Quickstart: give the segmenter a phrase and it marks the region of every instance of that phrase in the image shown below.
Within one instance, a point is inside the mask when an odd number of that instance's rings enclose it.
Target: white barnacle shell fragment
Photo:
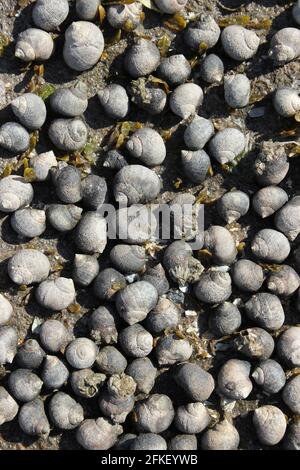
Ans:
[[[36,26],[44,30],[48,31],[52,31],[56,29],[64,22],[68,15],[69,11],[69,5],[68,0],[37,0],[34,6],[32,14],[32,18]]]
[[[75,296],[75,290],[73,280],[67,278],[62,277],[54,279],[48,279],[42,282],[38,287],[35,293],[37,302],[45,308],[52,310],[58,311],[68,307],[68,306],[74,302]]]
[[[300,30],[292,27],[288,27],[280,30],[275,33],[270,42],[269,57],[276,63],[280,65],[284,64],[298,58],[300,54]]]
[[[14,99],[11,103],[11,107],[15,115],[24,126],[31,130],[36,130],[41,128],[45,122],[47,114],[46,106],[43,100],[37,95],[33,93],[26,93]]]
[[[284,87],[277,89],[274,95],[273,100],[273,105],[278,114],[284,117],[291,117],[295,115],[300,109],[300,101],[299,92],[293,88],[287,87]]]
[[[186,83],[178,86],[172,93],[170,99],[170,107],[173,113],[178,116],[184,119],[188,118],[192,114],[196,112],[201,105],[203,101],[203,92],[201,87],[193,83]]]
[[[114,28],[118,29],[123,27],[128,22],[133,29],[137,27],[142,21],[143,17],[142,13],[143,7],[142,3],[137,1],[129,4],[110,5],[107,10],[107,19],[110,25]]]
[[[31,203],[34,194],[32,185],[29,183],[22,177],[15,175],[11,175],[4,178],[0,181],[0,211],[8,213],[13,212]]]
[[[259,46],[260,40],[254,31],[247,30],[247,29],[239,25],[231,25],[226,27],[223,31],[221,35],[221,41],[224,49],[227,55],[233,59],[239,61],[243,61],[252,58],[256,53]]]
[[[233,161],[237,157],[244,151],[246,143],[244,134],[240,130],[233,128],[225,128],[217,133],[210,142],[209,147],[209,151],[210,155],[214,157],[218,162],[222,164]]]
[[[29,28],[19,34],[16,45],[15,52],[15,56],[21,60],[28,62],[40,60],[48,60],[51,56],[54,50],[54,43],[52,38],[50,34],[40,29],[33,28]]]
[[[48,258],[44,254],[37,250],[31,249],[24,249],[19,251],[14,255],[10,259],[8,265],[8,273],[11,280],[17,284],[22,285],[27,285],[40,282],[44,280],[48,277],[50,269],[50,264]]]
[[[65,43],[63,51],[64,60],[68,66],[74,70],[81,72],[89,69],[95,65],[99,60],[104,48],[104,40],[103,35],[99,28],[93,23],[85,21],[79,21],[77,22],[73,22],[66,31],[65,36]]]

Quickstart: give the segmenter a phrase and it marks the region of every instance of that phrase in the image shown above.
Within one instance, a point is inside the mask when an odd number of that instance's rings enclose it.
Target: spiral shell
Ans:
[[[254,255],[258,258],[263,260],[267,262],[280,263],[284,261],[289,255],[290,251],[290,245],[288,239],[281,233],[275,230],[271,229],[263,229],[258,232],[255,236],[253,240],[251,245],[251,249]]]
[[[286,382],[285,372],[279,363],[272,359],[268,359],[260,362],[252,374],[252,376],[256,383],[262,388],[264,392],[271,394],[278,393],[284,386]]]
[[[50,34],[42,30],[34,28],[29,28],[19,34],[16,45],[15,52],[15,56],[21,60],[27,62],[35,61],[42,60],[40,61],[48,60],[53,53],[54,49],[54,43],[52,38]]]
[[[249,104],[251,84],[249,80],[246,75],[242,74],[230,74],[225,76],[224,83],[224,88],[225,100],[228,105],[232,108],[243,108]]]
[[[239,130],[234,128],[225,128],[217,133],[212,139],[209,144],[209,154],[215,158],[218,162],[222,164],[233,161],[237,157],[244,152],[246,143],[245,137],[243,133]]]
[[[160,367],[173,365],[179,362],[183,362],[189,360],[193,352],[193,348],[189,342],[189,341],[185,339],[181,339],[173,335],[169,335],[160,339],[157,344],[155,348],[155,352],[158,363]]]
[[[90,21],[94,20],[99,10],[99,6],[101,5],[101,0],[76,0],[76,12],[78,17],[83,20]]]
[[[210,271],[201,275],[199,281],[195,284],[194,291],[196,298],[201,301],[205,303],[212,304],[220,303],[226,301],[230,297],[232,292],[231,287],[231,280],[230,276],[227,272],[215,271]]]
[[[23,405],[20,410],[18,418],[18,422],[20,427],[24,433],[32,436],[45,437],[49,436],[50,430],[50,425],[47,418],[44,407],[44,402],[40,398],[36,398],[36,399],[30,402]]]
[[[68,88],[61,88],[57,90],[51,95],[50,100],[50,104],[52,109],[57,113],[62,115],[66,117],[76,117],[81,115],[87,110],[88,104],[87,88],[86,84],[78,80],[72,87]]]
[[[154,171],[140,165],[128,165],[120,170],[115,177],[114,182],[114,195],[117,202],[122,203],[126,203],[129,205],[148,202],[156,198],[160,191],[161,187],[161,183],[159,178]]]
[[[94,342],[87,338],[77,338],[71,342],[68,346],[66,350],[66,358],[69,364],[73,367],[77,369],[83,369],[91,367],[94,363],[96,359],[98,352],[98,348]]]
[[[84,419],[83,409],[81,405],[75,401],[72,397],[62,392],[57,392],[51,399],[49,405],[49,416],[51,421],[54,425],[60,429],[67,430],[75,429]]]
[[[203,92],[201,87],[193,83],[186,83],[181,85],[180,85],[172,92],[169,103],[171,111],[176,115],[183,119],[188,118],[192,114],[196,112],[201,105],[203,101]]]
[[[69,376],[69,372],[66,366],[63,361],[58,358],[59,357],[47,355],[44,361],[43,368],[41,373],[41,377],[43,381],[46,388],[50,390],[58,389],[62,387],[65,383]]]
[[[89,69],[95,65],[99,60],[104,48],[104,40],[103,35],[99,28],[92,23],[85,21],[78,21],[72,23],[65,32],[65,43],[63,51],[64,60],[71,69],[81,72]]]
[[[76,436],[77,440],[81,446],[88,450],[106,450],[111,448],[116,442],[118,437],[123,431],[122,427],[118,424],[114,425],[110,424],[108,420],[102,417],[95,420],[89,419],[85,420],[79,427],[77,431]]]
[[[193,253],[191,248],[189,244],[181,240],[172,243],[168,246],[164,254],[163,263],[164,266],[173,280],[179,284],[180,286],[184,286],[188,283],[193,283],[198,281],[204,269],[200,261],[193,257]]]
[[[93,290],[96,297],[102,300],[112,300],[117,292],[121,289],[126,288],[126,280],[124,276],[113,268],[106,268],[99,273],[94,282],[93,286]]]
[[[42,127],[46,120],[47,112],[45,104],[43,100],[37,95],[33,93],[26,93],[14,99],[11,103],[11,107],[14,114],[24,126],[31,130],[36,130]]]
[[[5,423],[8,422],[12,421],[16,416],[18,412],[19,408],[18,404],[17,403],[4,387],[0,386],[0,426]]]
[[[160,53],[156,45],[152,42],[143,38],[138,38],[135,44],[130,47],[125,56],[124,61],[124,65],[127,72],[134,78],[142,77],[151,73],[158,67],[160,60]]]
[[[35,180],[39,182],[46,181],[49,177],[51,168],[57,167],[57,161],[55,155],[53,151],[49,151],[38,155],[35,155],[31,158],[29,163],[31,168],[34,170]]]
[[[153,348],[153,338],[151,334],[144,328],[139,324],[134,324],[122,330],[119,336],[119,343],[122,349],[128,357],[133,357],[138,358],[145,357],[149,355]]]
[[[269,217],[279,210],[288,200],[288,196],[286,192],[281,188],[277,186],[268,186],[261,189],[254,194],[252,201],[252,205],[255,212],[263,218]]]
[[[74,302],[75,296],[75,290],[73,280],[61,277],[56,279],[51,279],[43,281],[38,287],[35,293],[37,302],[45,308],[58,311],[68,307],[68,306]]]
[[[10,318],[12,317],[13,311],[12,305],[10,303],[1,293],[0,295],[0,327],[4,325],[9,322]]]
[[[284,87],[277,89],[274,95],[273,99],[273,103],[274,107],[278,114],[284,117],[293,117],[300,109],[300,101],[299,92],[293,88],[287,87]]]
[[[8,273],[11,280],[17,284],[22,285],[28,285],[34,283],[38,283],[44,280],[48,277],[50,269],[50,264],[48,258],[44,254],[37,250],[31,249],[21,249],[14,255],[10,259],[8,263]]]
[[[210,48],[214,47],[218,41],[220,36],[220,29],[218,25],[212,16],[203,14],[200,18],[200,20],[195,22],[191,23],[187,29],[184,34],[184,40],[187,45],[193,49],[198,51],[202,43],[205,47]]]
[[[118,331],[116,325],[118,324],[115,312],[111,309],[107,307],[98,307],[92,314],[89,319],[89,323],[90,335],[93,340],[96,344],[102,343],[108,344],[117,342],[118,335]]]
[[[75,283],[81,286],[87,286],[91,284],[94,279],[95,279],[99,272],[99,264],[95,256],[89,255],[76,254],[75,256],[72,275],[73,279]]]
[[[156,306],[148,315],[146,321],[146,326],[149,331],[156,334],[162,333],[168,329],[176,328],[181,318],[180,310],[176,304],[167,298],[163,297],[160,297]]]
[[[299,29],[291,27],[287,27],[280,30],[276,32],[272,38],[270,43],[269,56],[274,62],[280,65],[287,63],[298,58],[300,54],[300,33]]]
[[[276,228],[285,234],[285,235],[290,241],[294,241],[300,233],[300,196],[296,196],[293,198],[278,211],[275,217],[275,224]]]
[[[249,377],[251,366],[249,362],[236,359],[230,359],[222,366],[219,372],[218,377],[218,386],[221,393],[229,398],[237,400],[242,400],[248,397],[252,390],[252,385],[251,381]]]
[[[144,281],[139,281],[127,286],[117,294],[116,301],[116,306],[120,316],[130,325],[136,323],[145,319],[147,315],[156,305],[158,298],[157,291],[153,285]]]
[[[245,304],[245,310],[247,315],[251,320],[264,328],[268,330],[278,330],[283,325],[285,318],[284,310],[280,301],[278,297],[272,294],[262,292],[252,296]]]
[[[167,395],[159,394],[154,394],[149,396],[145,401],[139,401],[136,405],[135,409],[136,419],[136,425],[137,429],[141,432],[147,432],[160,433],[168,429],[174,418],[175,414],[171,399]]]
[[[47,31],[51,31],[55,30],[64,22],[68,15],[69,11],[69,5],[68,0],[38,0],[35,4],[33,9],[32,16],[34,22],[37,27]]]
[[[164,142],[162,138],[158,132],[153,129],[149,128],[141,128],[134,132],[134,133],[126,143],[126,147],[132,156],[140,160],[145,164],[149,166],[153,166],[161,164],[164,160],[166,156],[166,150]]]
[[[283,412],[277,407],[272,405],[266,405],[258,408],[254,410],[253,418],[253,422],[258,438],[261,443],[269,446],[273,446],[279,443],[284,436],[286,429],[287,425],[287,421],[285,416]]]
[[[46,216],[44,210],[35,209],[30,207],[15,211],[11,217],[11,225],[14,231],[18,233],[19,235],[24,237],[33,238],[42,234],[46,229]]]
[[[249,196],[245,193],[241,191],[234,190],[226,193],[218,200],[218,211],[221,217],[229,224],[240,219],[240,217],[246,215],[249,209],[250,205],[250,201]]]
[[[157,373],[157,369],[153,365],[148,357],[144,357],[142,358],[138,358],[133,360],[128,366],[125,373],[133,378],[137,386],[137,390],[143,393],[149,394],[153,387],[154,386]]]
[[[258,359],[263,360],[268,359],[273,353],[275,344],[273,339],[271,335],[264,329],[258,327],[255,327],[240,331],[239,335],[234,339],[233,344],[234,348],[239,352],[244,355],[254,360]]]
[[[8,384],[10,390],[13,395],[18,401],[27,402],[34,400],[40,393],[43,383],[41,379],[34,373],[27,369],[17,369],[11,373],[9,377]]]
[[[204,59],[200,67],[200,75],[203,80],[208,83],[219,83],[222,81],[224,74],[224,65],[221,59],[217,55],[213,54],[208,54]]]
[[[142,23],[143,17],[142,10],[143,12],[143,5],[137,1],[129,4],[113,5],[109,6],[107,10],[107,19],[109,23],[112,27],[117,29],[122,28],[128,24],[130,25],[130,29],[135,29],[138,25]]]
[[[271,141],[265,141],[262,145],[258,156],[256,160],[255,159],[254,169],[258,183],[262,185],[277,185],[284,179],[287,174],[289,170],[289,164],[286,152],[284,146],[275,143]]]
[[[140,272],[145,269],[146,261],[146,253],[144,248],[137,245],[126,245],[120,244],[113,247],[110,253],[110,259],[114,266],[120,271],[127,274]]]
[[[99,213],[91,211],[92,212],[86,212],[80,221],[76,229],[75,236],[75,242],[80,251],[87,254],[102,253],[106,247],[107,241],[107,226],[105,218],[100,215]]]
[[[288,265],[282,265],[280,271],[275,273],[272,273],[268,279],[267,284],[268,289],[273,293],[277,295],[288,296],[293,294],[299,288],[300,284],[300,277],[292,267]]]
[[[8,213],[13,212],[31,203],[33,196],[33,188],[31,184],[27,182],[24,178],[16,175],[12,175],[1,179],[0,184],[0,211]]]
[[[219,265],[229,265],[234,262],[237,254],[236,246],[235,241],[232,235],[229,230],[224,227],[216,225],[211,225],[208,230],[205,231],[204,238],[204,245],[212,254],[214,262]]]
[[[113,346],[106,346],[101,348],[99,353],[96,359],[96,364],[98,369],[102,372],[110,375],[123,373],[127,366],[127,361],[120,351]]]
[[[182,405],[177,408],[176,413],[174,420],[175,427],[183,433],[193,434],[197,434],[203,431],[207,427],[211,420],[210,416],[207,409],[204,404],[199,402],[197,403],[189,403],[185,405]]]
[[[215,387],[214,380],[211,374],[201,368],[198,364],[192,363],[186,363],[178,366],[175,370],[174,378],[176,382],[181,388],[189,398],[190,400],[195,401],[205,401],[209,398],[213,391]]]
[[[107,115],[114,119],[122,119],[128,114],[129,110],[129,99],[125,88],[120,85],[116,84],[110,84],[103,89],[98,92],[98,98],[100,103]]]
[[[116,215],[116,219],[113,223],[112,228],[120,240],[127,243],[140,245],[150,240],[155,240],[157,236],[157,230],[158,228],[157,219],[153,209],[146,205],[135,204],[127,208],[126,206],[118,210]],[[148,188],[151,192],[154,189]],[[140,168],[145,168],[141,166]]]
[[[277,343],[277,352],[282,362],[290,367],[300,367],[300,328],[296,326],[292,326],[287,329],[281,334]]]
[[[61,232],[69,231],[75,228],[81,217],[82,212],[82,208],[76,206],[72,204],[65,205],[61,204],[53,204],[48,207],[46,213],[47,219],[53,227],[57,230]]]
[[[8,326],[1,326],[0,329],[0,365],[8,364],[12,363],[17,351],[17,344],[18,338],[16,330],[12,327]]]
[[[93,210],[97,210],[106,202],[108,195],[108,189],[106,181],[104,178],[97,175],[91,174],[82,180],[81,185],[82,197],[84,204],[88,207]]]
[[[30,369],[36,369],[40,367],[43,361],[46,354],[35,339],[28,339],[21,345],[16,356],[17,363],[23,368]]]
[[[77,118],[72,119],[57,119],[52,122],[49,128],[49,136],[53,144],[58,148],[62,150],[69,151],[73,151],[80,150],[86,144],[88,131],[86,126],[82,120]]]
[[[215,451],[222,450],[220,451],[228,450],[230,451],[238,449],[240,438],[239,434],[236,428],[226,419],[217,423],[213,428],[209,429],[202,435],[201,440],[201,449],[206,450],[210,450]]]
[[[254,31],[247,30],[247,29],[239,25],[231,25],[224,28],[221,35],[221,41],[224,49],[227,55],[233,59],[239,61],[243,61],[252,58],[256,53],[258,49],[260,42],[259,38]]]
[[[12,153],[17,154],[24,152],[29,149],[30,143],[30,137],[27,131],[24,127],[17,123],[11,122],[7,122],[0,127],[0,146],[4,148]]]
[[[186,145],[189,149],[196,150],[203,149],[203,148],[211,138],[214,134],[214,127],[212,121],[199,116],[195,116],[193,120],[187,127],[184,133],[184,140]]]
[[[164,80],[172,86],[176,86],[184,83],[190,76],[191,72],[191,68],[190,64],[183,54],[177,54],[166,58],[163,58],[157,70],[157,74]]]
[[[39,334],[40,340],[44,348],[53,353],[58,352],[64,348],[67,343],[69,339],[68,331],[64,325],[60,321],[52,319],[54,320],[46,320],[41,326],[39,330]]]

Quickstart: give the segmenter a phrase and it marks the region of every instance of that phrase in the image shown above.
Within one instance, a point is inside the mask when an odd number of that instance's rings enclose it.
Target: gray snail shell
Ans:
[[[252,253],[258,258],[263,260],[267,262],[280,263],[284,261],[289,255],[290,251],[290,244],[287,238],[282,233],[272,229],[261,229],[255,236],[252,242],[251,247]]]
[[[72,275],[73,280],[78,286],[86,287],[90,285],[99,273],[99,265],[98,261],[96,257],[92,255],[88,255],[76,254],[74,260]]]
[[[125,277],[119,272],[112,268],[106,268],[99,273],[94,282],[93,286],[93,290],[96,297],[102,300],[113,300],[115,295],[120,289],[124,289],[127,285]]]
[[[50,139],[55,146],[61,150],[69,152],[80,150],[86,144],[88,131],[86,126],[82,120],[77,118],[72,119],[57,119],[52,122],[50,126],[48,131]]]
[[[277,185],[284,179],[288,172],[289,168],[289,164],[286,152],[284,146],[275,144],[271,141],[266,141],[262,144],[259,155],[255,161],[254,168],[255,175],[257,180],[260,185]]]
[[[10,302],[1,294],[0,295],[0,327],[8,323],[12,316],[13,312],[13,308]]]
[[[275,224],[276,228],[285,234],[290,241],[294,241],[300,233],[300,196],[295,196],[276,213],[275,220]]]
[[[158,293],[153,285],[145,281],[137,281],[118,292],[116,299],[116,307],[121,317],[130,325],[132,325],[145,319],[149,312],[156,306],[158,298]]]
[[[63,51],[64,60],[71,69],[81,72],[89,69],[95,65],[99,60],[104,48],[104,39],[101,30],[93,23],[85,21],[78,21],[72,23],[65,32],[65,43]]]
[[[97,15],[99,7],[101,4],[101,0],[76,0],[76,12],[78,17],[83,20],[89,21],[93,21]]]
[[[285,331],[281,334],[277,343],[277,352],[279,356],[283,363],[291,367],[300,367],[300,328],[296,326],[292,326]]]
[[[240,259],[232,266],[231,271],[232,278],[234,283],[237,287],[243,291],[250,292],[257,292],[261,287],[264,281],[264,276],[263,269],[257,264],[250,260],[246,259]]]
[[[96,365],[99,370],[104,373],[110,375],[123,373],[127,366],[127,361],[120,351],[113,346],[106,346],[101,348],[96,359]]]
[[[220,29],[218,25],[211,15],[202,15],[199,21],[194,22],[189,25],[184,34],[184,41],[187,45],[193,49],[198,50],[200,45],[203,44],[208,48],[214,47],[218,41],[220,36]]]
[[[284,117],[293,117],[300,109],[300,101],[299,92],[293,88],[287,87],[284,87],[277,89],[273,97],[273,105],[278,114]]]
[[[41,379],[34,373],[27,369],[17,369],[10,374],[8,381],[8,385],[11,392],[14,397],[19,401],[24,402],[28,402],[34,400],[40,393],[43,383]]]
[[[72,87],[68,88],[61,88],[57,90],[51,95],[50,100],[50,104],[52,109],[57,113],[63,116],[68,117],[76,117],[81,115],[87,110],[88,104],[87,88],[86,84],[78,80]]]
[[[169,103],[171,111],[177,116],[183,119],[187,119],[190,115],[196,112],[202,104],[204,95],[203,94],[202,88],[194,83],[185,83],[178,86],[171,94]]]
[[[11,107],[14,114],[19,120],[21,124],[30,130],[36,130],[41,128],[44,124],[47,116],[47,112],[45,104],[43,100],[37,95],[33,93],[26,93],[14,99],[11,103]]]
[[[148,202],[156,198],[160,191],[161,187],[161,183],[159,178],[154,171],[140,165],[129,165],[122,168],[115,177],[114,182],[114,195],[117,202],[127,203],[129,205]]]
[[[247,76],[243,74],[232,74],[225,76],[224,83],[224,88],[225,100],[228,105],[232,108],[243,108],[249,104],[251,83]]]
[[[160,433],[168,429],[173,420],[175,414],[172,402],[167,395],[159,394],[154,394],[149,396],[145,401],[139,401],[136,405],[135,409],[136,419],[136,428],[141,432],[145,432]]]
[[[128,164],[121,152],[115,149],[108,151],[103,161],[103,167],[118,171],[119,170],[125,166],[129,165]]]
[[[249,358],[262,360],[267,359],[271,356],[274,350],[274,341],[271,335],[265,330],[258,327],[254,327],[242,330],[233,342],[233,345],[237,351]]]
[[[30,204],[33,198],[34,194],[32,185],[29,183],[22,177],[15,175],[11,175],[1,179],[0,184],[0,211],[7,213],[13,212],[25,206]]]
[[[53,204],[48,207],[46,212],[47,220],[51,225],[52,227],[60,232],[64,232],[69,231],[75,228],[79,221],[80,221],[82,212],[82,208],[72,204],[65,205],[61,204]]]
[[[277,296],[269,293],[261,292],[252,296],[245,304],[245,310],[247,315],[252,321],[256,323],[260,326],[268,330],[277,330],[283,325],[285,318],[284,310],[280,301]]]
[[[18,404],[17,403],[14,399],[7,391],[4,387],[0,386],[0,425],[4,424],[4,423],[12,421],[16,416],[18,412],[19,408]]]
[[[110,25],[114,28],[118,29],[124,27],[129,22],[131,28],[134,29],[140,24],[142,23],[142,16],[143,6],[139,2],[135,1],[131,4],[117,5],[112,5],[108,7],[107,12],[107,19]]]
[[[121,397],[115,396],[110,394],[108,390],[106,390],[100,394],[98,403],[101,414],[110,419],[114,423],[124,423],[128,415],[132,410],[135,402],[133,396],[125,397]]]
[[[107,115],[114,119],[123,119],[128,114],[129,110],[129,99],[125,88],[118,84],[110,84],[103,89],[98,92],[98,98],[101,105]]]
[[[74,393],[78,396],[85,398],[92,398],[98,394],[100,388],[106,380],[106,376],[103,374],[94,372],[90,369],[83,369],[72,372],[70,379],[70,384]]]
[[[52,150],[38,155],[35,155],[31,158],[29,163],[31,168],[34,170],[35,180],[39,182],[46,181],[49,177],[51,168],[57,167],[57,161],[55,155]]]
[[[69,340],[69,334],[67,328],[59,321],[54,319],[50,319],[45,321],[40,327],[39,332],[39,337],[43,347],[48,351],[53,353],[61,351],[65,347]]]
[[[177,384],[183,389],[185,393],[190,399],[194,401],[198,401],[202,402],[208,400],[214,389],[215,385],[212,375],[203,369],[199,365],[192,363],[185,363],[185,364],[177,366],[174,373],[174,378]]]
[[[19,366],[23,368],[30,369],[36,369],[40,367],[43,361],[46,354],[35,339],[29,339],[23,343],[19,348],[16,356],[16,360]]]
[[[153,266],[148,266],[146,270],[144,275],[142,276],[142,280],[149,282],[155,287],[157,291],[159,296],[160,296],[166,293],[169,289],[169,283],[166,277],[165,271],[163,267],[159,262],[157,265]]]
[[[193,348],[189,341],[185,339],[181,339],[173,335],[169,335],[163,338],[160,338],[155,348],[155,353],[157,361],[160,367],[169,366],[173,365],[179,362],[184,362],[189,360],[193,352]]]
[[[239,218],[247,214],[250,206],[250,200],[248,195],[244,192],[235,190],[225,193],[218,201],[217,207],[220,216],[229,224],[235,221],[239,220]]]
[[[18,336],[16,331],[13,327],[7,326],[1,326],[0,329],[0,365],[10,364],[12,363],[17,351],[17,346]]]
[[[126,369],[126,374],[132,377],[135,382],[137,387],[137,391],[142,393],[149,394],[155,385],[155,381],[157,373],[157,369],[153,365],[148,357],[143,357],[141,358],[136,358],[130,363]]]
[[[139,435],[135,437],[132,443],[130,444],[129,449],[134,451],[157,450],[167,450],[167,444],[164,438],[158,434],[152,433],[140,433]]]
[[[252,199],[252,205],[255,212],[263,218],[269,217],[279,210],[288,200],[288,196],[286,192],[281,188],[277,186],[268,186],[263,188],[256,192]]]
[[[298,58],[300,54],[300,46],[299,42],[300,38],[300,33],[299,29],[291,27],[287,27],[280,30],[276,32],[272,38],[270,43],[269,56],[276,64],[282,65],[291,61]]]
[[[53,356],[47,355],[44,361],[43,368],[41,373],[41,377],[43,381],[45,387],[50,390],[58,389],[62,387],[68,379],[69,375],[69,372],[64,362],[57,357]]]
[[[137,244],[141,245],[150,240],[156,240],[158,226],[157,219],[152,206],[138,204],[131,205],[133,206],[120,208],[117,212],[115,222],[113,219],[113,227],[118,236],[119,239],[126,243],[133,244]],[[154,191],[150,187],[148,191]],[[144,166],[139,168],[145,168]]]
[[[300,425],[299,421],[296,421],[288,425],[287,430],[283,443],[283,448],[286,450],[299,450],[300,448],[299,442],[300,432]]]
[[[87,338],[77,338],[67,345],[65,355],[67,360],[70,365],[76,369],[85,369],[93,366],[97,356],[98,352],[98,348],[95,343],[91,340]]]
[[[143,163],[149,166],[153,166],[161,164],[164,160],[166,156],[166,148],[163,140],[159,133],[153,129],[145,127],[137,130],[134,133],[126,143],[126,147],[132,156],[138,159]]]
[[[131,97],[131,101],[137,106],[152,115],[160,114],[164,110],[167,100],[167,96],[164,90],[158,87],[153,81],[153,76],[151,75],[148,77],[141,77],[135,80],[132,80],[130,84],[129,91]]]
[[[39,304],[40,305],[47,309],[58,311],[62,310],[66,308],[74,302],[76,293],[75,292],[74,284],[72,279],[69,279],[62,277],[54,279],[49,279],[44,281],[40,283],[35,293],[36,299]]]
[[[137,273],[145,269],[146,261],[146,252],[144,248],[138,245],[128,245],[118,244],[113,247],[110,253],[110,259],[113,265],[120,271],[127,274],[132,273]]]
[[[136,358],[148,356],[153,348],[153,338],[151,334],[144,328],[139,324],[134,324],[122,330],[119,335],[119,343],[122,349],[127,356]]]
[[[158,66],[160,62],[160,53],[156,45],[152,42],[143,38],[138,38],[135,44],[132,45],[127,52],[124,59],[124,66],[129,75],[136,78],[151,74]]]
[[[259,441],[263,444],[270,446],[276,445],[281,441],[284,436],[286,430],[287,424],[286,418],[282,411],[278,407],[271,405],[266,405],[258,408],[254,410],[253,418],[253,422]]]
[[[197,450],[198,446],[197,443],[197,439],[195,435],[189,434],[180,434],[175,436],[169,441],[168,445],[168,449],[172,451],[185,450],[191,451],[193,450]]]
[[[24,237],[33,238],[38,236],[42,234],[46,229],[46,215],[44,210],[36,209],[30,207],[15,211],[11,217],[10,222],[12,227],[15,232]]]
[[[77,430],[76,437],[79,444],[84,448],[88,450],[107,450],[111,448],[117,441],[118,437],[123,431],[122,426],[118,425],[120,424],[113,425],[106,419],[101,417],[95,420],[91,419],[87,419],[81,423]]]
[[[50,425],[47,418],[44,407],[44,402],[39,398],[34,399],[34,400],[24,404],[21,408],[18,417],[18,422],[20,427],[25,434],[32,436],[47,437],[50,432]]]
[[[47,209],[46,213],[48,222],[52,225],[52,227],[61,232],[67,232],[74,229],[81,218],[82,211],[81,207],[76,206],[73,204],[51,204]]]
[[[96,212],[91,211],[84,214],[76,228],[75,237],[75,243],[79,250],[85,253],[89,254],[98,253],[102,253],[106,247],[107,241],[107,230],[106,221],[101,215]]]
[[[218,387],[221,393],[231,399],[239,400],[244,399],[248,397],[252,390],[252,383],[249,377],[251,366],[249,362],[236,359],[229,359],[221,368],[218,375]]]
[[[300,411],[300,402],[299,398],[300,394],[300,378],[299,376],[295,376],[290,380],[288,382],[285,386],[283,390],[282,395],[283,400],[292,412],[298,415],[299,415]]]
[[[21,125],[17,123],[13,122],[7,122],[0,127],[0,146],[14,154],[22,153],[29,149],[30,143],[30,137],[26,129]]]
[[[298,0],[297,0],[293,7],[292,11],[292,15],[295,22],[299,25],[300,25],[300,1]]]
[[[239,433],[235,427],[226,419],[217,423],[213,428],[209,429],[202,435],[201,440],[201,450],[237,450],[239,445],[240,439]]]
[[[243,133],[239,130],[234,128],[225,128],[217,133],[211,140],[209,144],[209,154],[222,164],[233,161],[237,157],[244,151],[245,147],[245,137]]]
[[[177,408],[174,420],[174,424],[177,429],[181,432],[189,434],[197,434],[203,431],[209,424],[211,420],[210,416],[204,404],[199,402],[197,403],[190,403],[182,405]]]
[[[51,31],[55,30],[64,22],[68,15],[69,11],[69,5],[68,0],[38,0],[35,4],[32,12],[32,16],[34,24],[39,28],[43,29],[47,31]]]
[[[40,29],[34,28],[29,28],[19,34],[16,45],[15,52],[15,56],[19,59],[26,62],[37,61],[43,61],[47,60],[52,56],[54,49],[54,43],[52,38],[50,34]]]
[[[209,325],[213,332],[219,336],[229,335],[233,333],[238,330],[242,322],[242,318],[239,309],[233,304],[229,302],[224,302],[211,312],[209,318]]]
[[[155,0],[155,3],[158,8],[163,12],[169,14],[173,14],[181,10],[186,6],[187,0]]]
[[[193,257],[193,253],[191,248],[189,244],[181,240],[173,242],[169,245],[165,251],[163,259],[163,264],[171,278],[181,286],[184,286],[188,283],[194,283],[198,281],[204,269],[200,261]]]
[[[252,376],[256,383],[262,388],[265,393],[272,394],[278,393],[284,386],[286,382],[285,372],[279,363],[272,359],[268,359],[264,361],[262,361],[258,364],[252,374]]]
[[[300,284],[300,278],[296,271],[292,267],[288,265],[282,265],[280,271],[275,273],[271,273],[267,281],[267,287],[273,294],[285,296],[289,296],[293,294],[299,288]]]
[[[108,189],[107,184],[105,178],[101,177],[97,175],[92,174],[85,177],[82,181],[81,185],[82,197],[83,203],[89,208],[93,210],[97,210],[106,202]]]
[[[200,67],[200,75],[202,79],[206,82],[211,84],[214,83],[219,83],[222,81],[224,74],[224,65],[221,59],[217,55],[213,54],[208,54],[204,59]]]
[[[230,276],[227,272],[215,271],[210,271],[201,275],[199,281],[195,284],[194,289],[194,293],[197,299],[204,303],[211,304],[215,304],[220,303],[226,301],[230,297],[232,292],[231,285],[231,280]]]
[[[180,310],[176,304],[167,298],[163,297],[160,297],[154,309],[147,315],[146,324],[147,329],[151,332],[157,334],[162,333],[168,328],[176,328],[181,318]]]
[[[199,150],[193,151],[181,150],[181,162],[185,173],[189,180],[197,184],[202,183],[206,178],[209,168],[211,165],[210,159],[208,155],[204,150]]]
[[[247,30],[247,29],[239,25],[231,25],[224,28],[221,35],[221,41],[224,49],[227,55],[231,58],[237,61],[243,61],[252,58],[256,53],[259,46],[260,40],[254,31]]]
[[[56,427],[60,429],[67,430],[75,429],[84,419],[83,409],[81,405],[74,400],[71,396],[65,393],[61,392],[56,392],[53,396],[50,401],[48,411],[49,409],[49,416],[51,421]]]
[[[186,145],[189,149],[196,150],[202,149],[207,143],[214,134],[214,127],[212,121],[196,115],[193,120],[187,127],[184,133],[184,140]]]
[[[90,335],[93,341],[97,344],[105,343],[104,344],[116,343],[118,338],[118,333],[116,325],[118,324],[117,320],[118,320],[114,310],[112,308],[101,306],[95,310],[89,318],[89,323]]]
[[[211,225],[208,230],[205,231],[204,236],[204,246],[212,253],[214,262],[219,265],[228,265],[232,264],[235,260],[237,254],[236,245],[234,239],[229,230],[224,227],[216,225]]]
[[[14,283],[21,285],[28,285],[34,283],[38,283],[44,280],[48,277],[50,269],[50,264],[48,258],[42,253],[36,250],[30,249],[21,249],[16,254],[11,257],[8,263],[8,272],[9,276]]]
[[[166,58],[162,58],[160,65],[158,66],[157,73],[159,77],[166,81],[172,86],[176,86],[184,83],[190,76],[191,72],[191,68],[190,64],[183,54],[177,54]]]

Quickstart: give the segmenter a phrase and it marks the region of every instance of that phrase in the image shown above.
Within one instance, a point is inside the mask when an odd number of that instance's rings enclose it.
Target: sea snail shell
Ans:
[[[48,280],[43,281],[38,287],[35,293],[36,297],[38,303],[45,308],[58,311],[68,307],[74,301],[75,297],[75,290],[73,280],[62,277],[60,278]]]
[[[54,50],[54,43],[52,38],[50,34],[42,30],[34,28],[29,28],[19,34],[17,41],[15,52],[15,56],[21,60],[28,62],[40,60],[48,60],[51,56]]]
[[[14,99],[11,103],[11,107],[16,117],[20,120],[21,124],[31,130],[36,130],[41,128],[45,122],[47,114],[46,106],[43,100],[37,95],[33,93],[26,93]]]

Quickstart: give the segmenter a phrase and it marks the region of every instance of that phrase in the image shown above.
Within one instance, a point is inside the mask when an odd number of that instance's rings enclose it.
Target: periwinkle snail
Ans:
[[[35,4],[32,14],[33,20],[36,26],[47,31],[52,31],[58,28],[64,21],[67,17],[69,12],[69,4],[67,0],[38,0]]]
[[[18,35],[15,51],[15,56],[19,59],[26,62],[37,61],[44,61],[49,59],[53,53],[54,49],[54,43],[52,38],[50,34],[40,29],[34,28],[29,28]]]

